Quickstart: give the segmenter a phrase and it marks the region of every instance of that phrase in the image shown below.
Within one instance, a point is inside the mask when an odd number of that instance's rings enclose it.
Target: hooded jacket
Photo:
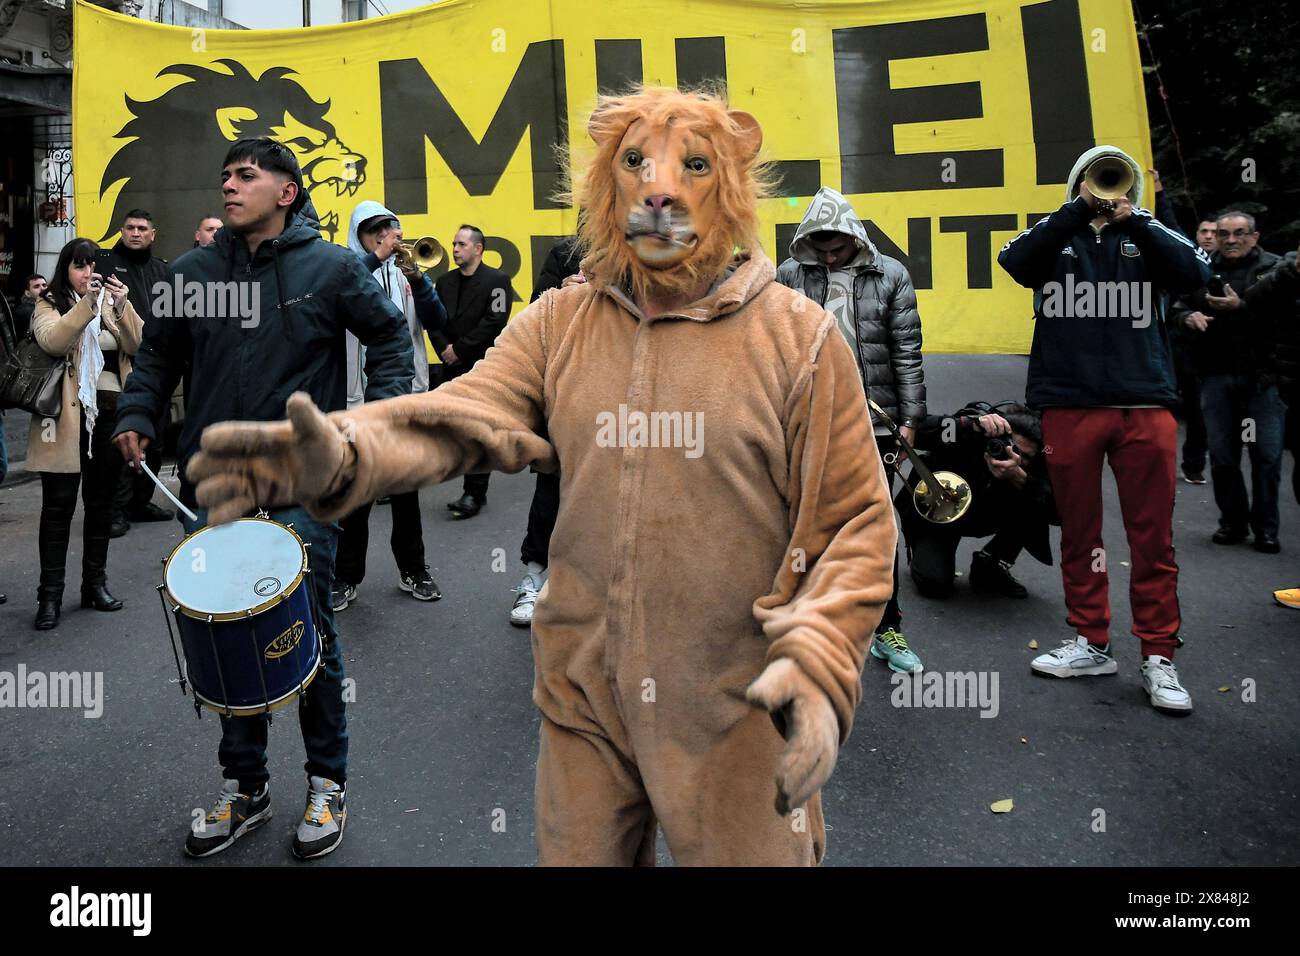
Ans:
[[[368,220],[380,216],[398,219],[389,209],[374,201],[363,201],[354,209],[348,228],[347,245],[360,259],[394,303],[404,314],[411,337],[413,349],[413,375],[410,390],[415,393],[427,391],[429,386],[429,370],[424,332],[438,333],[446,324],[446,313],[431,282],[423,273],[413,285],[398,267],[394,256],[381,262],[374,253],[365,249],[358,236],[359,225]],[[362,403],[365,397],[364,348],[352,332],[346,334],[347,348],[347,403],[350,408]]]
[[[926,394],[922,365],[922,333],[915,292],[907,269],[898,261],[878,251],[845,197],[829,187],[820,188],[791,241],[790,256],[777,270],[776,281],[804,294],[818,304],[825,307],[830,273],[818,260],[807,238],[819,231],[836,231],[852,236],[860,253],[844,268],[854,275],[851,307],[852,337],[840,326],[853,352],[867,393],[897,425],[917,427],[926,414]],[[876,435],[887,434],[889,429],[879,421],[873,422]]]
[[[1209,279],[1208,258],[1190,239],[1158,222],[1149,211],[1137,207],[1145,180],[1140,165],[1116,146],[1098,146],[1081,155],[1070,172],[1064,206],[1004,245],[997,262],[1021,285],[1034,289],[1035,322],[1026,389],[1027,402],[1034,407],[1174,406],[1179,399],[1164,317],[1165,295],[1195,290]],[[1102,156],[1121,157],[1133,170],[1135,182],[1127,195],[1134,208],[1123,223],[1092,228],[1093,211],[1079,194],[1077,184],[1086,167]],[[1122,293],[1145,305],[1142,315],[1129,298],[1125,307],[1111,308]],[[1097,304],[1104,294],[1110,303],[1104,309]],[[1089,294],[1092,304],[1085,305],[1082,296]]]
[[[322,240],[309,201],[302,211],[292,216],[280,236],[263,242],[251,258],[244,238],[223,227],[211,245],[186,252],[170,264],[163,311],[171,313],[147,324],[142,345],[119,402],[117,434],[133,430],[156,442],[154,424],[188,365],[190,369],[186,419],[179,440],[178,456],[182,476],[205,426],[228,419],[266,421],[284,418],[286,398],[297,390],[307,391],[322,409],[341,410],[345,407],[345,331],[352,331],[366,346],[367,400],[408,394],[412,373],[412,345],[404,317],[352,251]],[[182,499],[193,504],[193,487],[182,481]],[[175,296],[177,286],[205,297]]]

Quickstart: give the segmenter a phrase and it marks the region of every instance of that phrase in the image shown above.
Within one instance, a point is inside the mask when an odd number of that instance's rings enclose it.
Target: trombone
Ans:
[[[970,485],[958,474],[948,471],[932,472],[903,436],[896,425],[877,403],[868,398],[868,405],[882,420],[911,462],[919,480],[914,484],[909,483],[900,466],[897,451],[884,454],[884,461],[897,472],[911,492],[913,504],[921,517],[933,523],[942,524],[954,522],[964,515],[972,503],[973,495]]]
[[[445,249],[434,237],[424,236],[411,243],[403,242],[398,244],[395,256],[398,267],[404,271],[417,270],[423,273],[434,268],[445,259]]]

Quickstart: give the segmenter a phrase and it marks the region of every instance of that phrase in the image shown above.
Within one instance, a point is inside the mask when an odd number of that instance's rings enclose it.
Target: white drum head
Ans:
[[[192,615],[224,615],[244,613],[267,604],[293,588],[305,568],[305,551],[300,539],[291,529],[268,519],[246,518],[223,525],[200,529],[182,542],[169,558],[164,573],[165,586],[175,602]]]

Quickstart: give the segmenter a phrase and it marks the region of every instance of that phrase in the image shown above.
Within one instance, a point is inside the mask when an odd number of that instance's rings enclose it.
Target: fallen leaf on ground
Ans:
[[[1027,744],[1028,742],[1026,738],[1021,736],[1020,741],[1023,744]]]
[[[1226,685],[1217,688],[1218,691],[1224,693],[1230,692],[1231,687]]]
[[[1031,640],[1028,645],[1029,649],[1038,649],[1038,642],[1035,640]]]
[[[1013,799],[1006,799],[995,802],[990,805],[990,810],[995,813],[1009,813],[1013,808]]]

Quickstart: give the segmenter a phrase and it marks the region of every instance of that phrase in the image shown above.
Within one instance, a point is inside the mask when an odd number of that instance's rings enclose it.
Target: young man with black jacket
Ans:
[[[111,248],[119,279],[127,286],[129,301],[147,328],[154,319],[149,311],[154,284],[167,279],[167,261],[153,255],[153,246],[157,233],[151,213],[142,209],[132,209],[126,213],[117,243]],[[172,520],[173,513],[152,503],[155,486],[144,473],[122,468],[113,504],[114,512],[110,533],[111,537],[120,537],[128,531],[131,522],[152,522]],[[162,440],[148,448],[145,461],[156,474],[160,471],[162,460]],[[161,432],[165,430],[167,416],[165,407],[156,428]]]
[[[1118,668],[1110,650],[1108,583],[1102,539],[1102,465],[1108,458],[1118,487],[1132,560],[1131,593],[1133,631],[1141,643],[1143,682],[1153,707],[1185,713],[1193,707],[1173,664],[1174,649],[1181,644],[1176,565],[1172,541],[1172,516],[1176,477],[1176,423],[1170,410],[1178,400],[1172,359],[1163,320],[1164,294],[1184,293],[1203,285],[1210,275],[1206,256],[1189,239],[1159,223],[1147,210],[1136,208],[1145,181],[1141,167],[1121,149],[1101,145],[1082,154],[1069,174],[1066,204],[1004,246],[997,261],[1017,282],[1035,290],[1035,323],[1027,382],[1027,404],[1043,410],[1043,434],[1049,475],[1062,522],[1061,562],[1068,621],[1079,636],[1031,662],[1034,673],[1062,677],[1114,674]],[[1134,174],[1127,195],[1104,204],[1082,183],[1086,169],[1101,157],[1122,159]]]
[[[240,315],[183,316],[167,306],[147,330],[121,399],[114,441],[132,467],[138,467],[144,445],[156,442],[155,422],[188,365],[193,387],[179,444],[181,500],[197,512],[198,521],[183,520],[187,534],[207,524],[206,512],[198,506],[186,470],[206,427],[227,420],[271,421],[284,417],[288,395],[306,390],[322,408],[345,409],[345,332],[351,331],[366,346],[367,398],[378,399],[408,394],[412,373],[412,345],[404,317],[352,251],[322,240],[314,210],[307,201],[297,160],[287,147],[266,138],[241,140],[232,146],[223,163],[222,182],[226,226],[212,244],[186,252],[170,266],[170,282],[211,288],[236,283]],[[348,749],[341,648],[330,603],[337,525],[318,522],[300,507],[269,510],[270,518],[293,528],[309,547],[322,648],[320,669],[297,707],[307,759],[308,791],[306,808],[292,845],[301,860],[323,855],[338,847],[346,821],[345,785]],[[268,717],[223,717],[219,757],[226,783],[200,829],[188,835],[184,849],[194,857],[220,852],[270,817],[269,776],[266,765]]]
[[[448,323],[444,333],[429,336],[442,361],[440,385],[451,381],[468,371],[484,356],[506,324],[514,297],[509,278],[503,271],[487,266],[482,262],[485,238],[483,232],[475,226],[466,224],[457,231],[452,246],[452,257],[457,268],[441,276],[436,283],[436,290],[447,311]],[[482,473],[464,475],[462,497],[447,506],[457,518],[467,518],[475,516],[485,503],[490,474]]]

